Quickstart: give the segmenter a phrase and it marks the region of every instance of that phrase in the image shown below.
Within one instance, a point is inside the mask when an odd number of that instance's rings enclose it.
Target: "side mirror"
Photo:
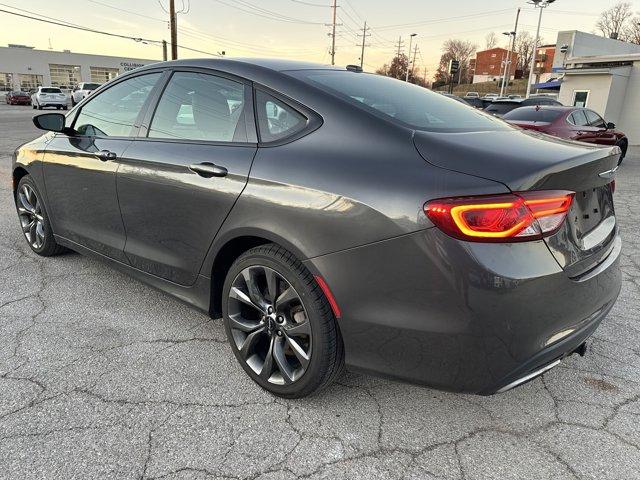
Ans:
[[[609,122],[606,124],[606,128],[609,129],[611,129],[612,130],[616,128],[616,127],[615,123]]]
[[[48,131],[59,132],[65,132],[65,116],[60,113],[43,113],[45,114],[40,114],[33,117],[33,122],[35,126],[39,129]]]

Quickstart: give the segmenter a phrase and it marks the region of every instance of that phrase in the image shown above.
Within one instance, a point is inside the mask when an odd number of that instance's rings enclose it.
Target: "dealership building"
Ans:
[[[23,45],[10,45],[6,47],[0,47],[0,92],[4,92],[16,90],[28,91],[39,86],[55,86],[66,90],[71,89],[80,82],[105,83],[120,74],[160,60],[131,58],[75,53],[68,51],[39,50]]]

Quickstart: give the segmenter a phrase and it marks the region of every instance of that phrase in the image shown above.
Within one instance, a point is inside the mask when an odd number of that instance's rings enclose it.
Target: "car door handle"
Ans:
[[[215,177],[225,177],[228,173],[227,168],[220,166],[214,164],[209,162],[204,162],[202,163],[189,165],[189,169],[195,173],[206,178]]]
[[[117,157],[116,153],[108,150],[102,150],[98,152],[97,151],[96,156],[102,161],[113,160],[117,159]]]

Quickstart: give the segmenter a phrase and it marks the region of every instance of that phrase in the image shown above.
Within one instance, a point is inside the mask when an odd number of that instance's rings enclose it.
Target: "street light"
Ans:
[[[409,69],[411,54],[412,45],[412,41],[413,37],[417,36],[417,33],[414,33],[410,34],[410,41],[407,59],[407,65],[406,76],[405,81],[408,82],[409,78]]]
[[[504,63],[504,69],[501,73],[502,77],[501,84],[500,97],[504,96],[505,88],[505,81],[508,83],[510,75],[510,71],[511,55],[512,47],[511,43],[513,38],[515,38],[516,33],[514,30],[509,32],[503,32],[503,36],[504,35],[509,37],[509,41],[508,45],[507,56]]]
[[[540,9],[535,40],[534,42],[529,78],[528,77],[526,98],[530,97],[532,82],[534,78],[534,72],[536,55],[538,46],[541,23],[542,13],[543,9],[547,7],[551,4],[555,2],[555,0],[532,0],[527,3],[533,4],[535,8],[539,8]]]

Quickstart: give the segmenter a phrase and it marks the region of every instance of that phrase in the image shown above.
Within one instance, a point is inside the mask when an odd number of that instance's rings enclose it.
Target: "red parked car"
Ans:
[[[6,103],[12,105],[31,105],[31,98],[29,94],[25,92],[19,91],[14,91],[6,93]]]
[[[520,107],[509,112],[502,117],[505,121],[522,128],[539,131],[559,137],[609,146],[616,145],[623,151],[619,161],[621,163],[626,154],[628,146],[628,140],[624,133],[615,129],[615,124],[606,122],[599,114],[587,108],[558,106],[537,106],[533,107]]]

